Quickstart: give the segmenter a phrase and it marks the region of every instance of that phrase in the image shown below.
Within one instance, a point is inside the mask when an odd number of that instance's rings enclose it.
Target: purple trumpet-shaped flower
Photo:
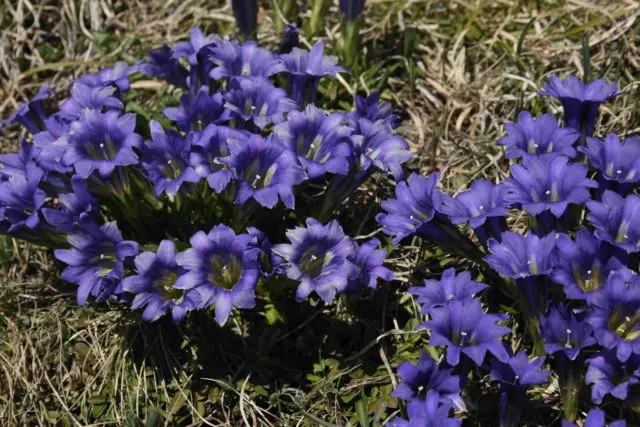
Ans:
[[[498,141],[498,145],[507,146],[505,158],[523,158],[527,159],[538,156],[563,154],[572,158],[576,156],[576,151],[572,146],[580,137],[579,132],[572,128],[559,128],[556,118],[550,114],[546,114],[534,119],[528,111],[524,111],[519,114],[519,123],[506,123],[507,136]]]
[[[161,48],[154,50],[150,50],[148,55],[140,66],[140,71],[145,74],[163,79],[172,85],[179,87],[186,87],[187,82],[188,72],[182,64],[180,64],[179,59],[174,55],[174,51],[168,45],[164,44]]]
[[[286,265],[286,261],[281,257],[272,251],[273,245],[263,232],[256,228],[251,226],[247,227],[247,231],[255,240],[255,246],[260,249],[259,261],[259,265],[261,272],[264,277],[269,278],[273,276],[284,272]]]
[[[380,123],[371,122],[367,119],[362,118],[357,121],[356,130],[354,134],[351,138],[354,146],[354,153],[361,172],[368,171],[372,165],[381,170],[392,173],[397,182],[403,179],[404,172],[401,165],[413,157],[415,155],[410,152],[408,143],[401,137],[391,134],[387,128]]]
[[[57,115],[68,122],[80,120],[85,110],[94,110],[101,113],[105,109],[122,110],[123,104],[117,97],[113,96],[117,89],[113,86],[95,86],[91,87],[81,83],[74,83],[71,89],[71,97],[63,102]]]
[[[339,0],[339,7],[344,16],[347,20],[352,21],[358,18],[358,17],[362,12],[365,4],[365,0]]]
[[[416,301],[423,306],[421,308],[421,313],[425,315],[429,313],[435,308],[444,306],[452,300],[465,301],[473,298],[475,294],[487,288],[486,284],[471,280],[471,273],[464,271],[457,275],[454,268],[449,268],[443,272],[440,280],[424,280],[424,286],[408,288],[408,292],[413,295],[417,296]]]
[[[400,418],[393,418],[387,425],[390,427],[461,427],[462,421],[456,418],[449,418],[449,414],[452,408],[452,404],[446,403],[442,404],[440,396],[436,391],[429,391],[425,400],[419,399],[414,399],[407,404],[407,412],[409,420],[405,420]]]
[[[211,124],[205,128],[202,132],[193,131],[188,134],[186,139],[191,148],[190,159],[190,164],[200,176],[206,178],[210,187],[219,193],[222,192],[233,178],[233,172],[228,165],[222,162],[222,159],[230,155],[229,146],[230,141],[246,140],[248,137],[246,132],[223,126],[218,126]]]
[[[185,182],[192,183],[198,183],[202,178],[189,163],[190,157],[189,146],[189,140],[185,141],[177,132],[170,130],[165,131],[159,123],[151,120],[150,127],[152,140],[146,143],[143,149],[141,163],[147,177],[153,184],[156,197],[160,197],[164,193],[174,196]]]
[[[359,270],[357,275],[349,279],[345,292],[350,293],[356,292],[362,287],[375,288],[377,284],[377,279],[382,279],[386,281],[390,281],[394,280],[394,275],[392,271],[383,266],[387,253],[385,250],[379,249],[381,242],[377,239],[372,239],[357,246],[355,253],[351,256],[350,261],[357,266]]]
[[[136,124],[136,114],[126,114],[121,116],[115,111],[109,111],[105,113],[99,113],[95,111],[86,111],[81,120],[71,124],[71,130],[61,143],[50,144],[44,147],[40,156],[51,162],[60,161],[66,166],[73,166],[77,174],[83,178],[88,178],[96,169],[102,179],[110,177],[117,166],[125,166],[138,164],[138,157],[133,149],[141,147],[143,142],[142,137],[134,132]]]
[[[198,65],[198,54],[202,48],[209,45],[221,41],[216,35],[209,35],[205,36],[199,28],[193,28],[190,34],[190,38],[186,41],[176,42],[174,46],[174,57],[179,58],[186,57],[189,63],[192,67]]]
[[[441,403],[452,403],[458,410],[465,410],[466,407],[460,394],[462,390],[463,379],[458,375],[453,375],[451,367],[439,367],[428,353],[424,352],[415,366],[409,362],[404,362],[399,365],[397,369],[397,374],[402,378],[402,382],[395,387],[391,394],[391,396],[408,401],[419,399],[421,395],[434,391],[440,396]]]
[[[555,282],[563,285],[566,296],[570,299],[587,299],[592,292],[597,291],[606,280],[610,272],[626,267],[627,261],[627,256],[625,252],[599,239],[586,229],[580,229],[575,236],[575,240],[565,234],[560,234],[556,240],[556,250],[555,255],[557,260],[551,273],[551,277]]]
[[[39,166],[44,170],[48,172],[56,172],[63,173],[72,172],[73,168],[65,165],[61,162],[62,157],[68,146],[68,133],[72,124],[62,118],[58,114],[54,114],[45,119],[45,130],[34,135],[33,139],[34,143],[33,145],[38,148],[38,152],[35,157]]]
[[[138,71],[139,66],[137,65],[130,66],[124,62],[118,62],[112,66],[103,68],[94,74],[85,74],[73,81],[89,87],[96,87],[115,86],[121,92],[127,92],[130,88],[130,83],[128,76],[133,73]]]
[[[279,51],[280,54],[291,53],[292,49],[299,46],[299,35],[300,31],[299,27],[297,23],[290,23],[285,25],[284,32],[283,30],[282,40]]]
[[[595,233],[596,237],[622,249],[628,253],[631,253],[640,251],[640,197],[635,195],[629,195],[625,198],[610,190],[605,190],[600,201],[588,201],[587,206],[589,212],[586,217],[592,223],[595,228]]]
[[[598,408],[594,408],[589,411],[583,424],[582,423],[582,427],[627,427],[627,422],[624,420],[620,420],[612,422],[607,425],[605,417],[605,412]],[[566,420],[562,420],[562,427],[579,427],[578,424]]]
[[[41,86],[37,94],[30,100],[26,103],[19,103],[16,111],[4,120],[0,121],[0,135],[2,135],[2,129],[5,127],[14,123],[18,123],[27,129],[30,133],[34,135],[42,130],[47,115],[41,102],[49,99],[50,95],[55,93],[54,91],[46,85]]]
[[[640,355],[640,277],[627,270],[620,270],[611,273],[603,287],[592,295],[589,301],[589,307],[587,319],[594,329],[596,339],[601,346],[607,349],[615,350],[618,358],[623,362],[629,359],[632,354]]]
[[[294,153],[288,150],[271,137],[264,139],[260,136],[253,134],[246,138],[229,143],[230,156],[220,160],[233,170],[237,186],[236,203],[242,205],[251,198],[264,207],[271,208],[277,204],[279,197],[287,208],[293,209],[295,201],[293,187],[304,181],[306,177]]]
[[[434,218],[441,205],[442,193],[435,187],[439,178],[439,173],[434,173],[426,177],[419,174],[411,174],[407,180],[399,183],[395,189],[395,199],[388,199],[383,201],[381,206],[385,213],[379,213],[376,217],[376,221],[382,225],[382,232],[388,235],[394,236],[393,244],[398,244],[403,238],[427,231],[431,226],[431,222]]]
[[[565,125],[577,130],[584,136],[591,136],[594,130],[597,111],[600,105],[606,101],[620,94],[617,83],[606,83],[606,81],[599,79],[587,84],[583,83],[579,78],[571,75],[563,81],[556,76],[551,76],[548,81],[544,83],[541,95],[551,96],[559,100],[563,105]]]
[[[81,216],[86,215],[95,218],[99,216],[99,207],[97,201],[89,192],[86,180],[81,177],[76,175],[71,178],[71,193],[66,193],[58,194],[57,197],[60,207],[59,209],[47,208],[42,208],[42,213],[46,221],[53,227],[58,230],[67,232],[73,230],[78,226]]]
[[[12,153],[0,154],[0,181],[4,181],[16,175],[26,176],[26,169],[36,165],[35,160],[41,150],[33,144],[23,139],[22,138],[18,152]]]
[[[255,32],[257,27],[257,17],[258,11],[257,0],[232,0],[231,3],[234,16],[240,30],[245,36],[249,36]]]
[[[77,301],[80,306],[84,305],[91,294],[98,301],[103,301],[113,295],[121,292],[121,280],[124,274],[124,263],[127,258],[137,255],[139,251],[139,245],[135,241],[124,241],[115,221],[98,226],[90,216],[81,214],[79,222],[81,230],[68,235],[68,239],[71,249],[59,249],[54,251],[55,258],[68,265],[60,276],[65,280],[78,285]]]
[[[209,124],[221,124],[227,122],[231,117],[231,113],[225,106],[225,101],[220,93],[215,93],[211,96],[209,86],[201,86],[195,95],[188,93],[182,94],[180,100],[181,107],[171,107],[163,110],[163,114],[168,118],[176,122],[177,126],[181,131],[188,132],[191,130],[201,130]]]
[[[494,355],[498,360],[505,362],[510,358],[500,338],[511,332],[510,328],[496,324],[500,321],[507,320],[508,316],[500,314],[486,314],[477,298],[463,301],[452,300],[443,307],[432,309],[431,314],[431,320],[420,324],[418,328],[428,328],[430,332],[430,346],[446,345],[446,361],[453,366],[459,365],[461,353],[465,355],[477,365],[481,367],[487,351]]]
[[[337,65],[338,59],[337,57],[323,55],[324,49],[324,42],[318,42],[312,47],[311,51],[295,48],[289,53],[280,56],[283,61],[289,76],[289,96],[300,108],[304,108],[306,105],[314,102],[320,80],[323,76],[334,76],[339,72],[349,72],[345,69]]]
[[[308,105],[304,112],[292,111],[286,121],[276,126],[274,130],[280,141],[284,143],[290,151],[296,153],[301,164],[310,179],[314,179],[329,173],[345,175],[349,172],[349,159],[353,152],[350,142],[349,136],[353,133],[353,129],[347,126],[344,121],[344,115],[340,113],[335,113],[327,115],[324,111],[313,105]]]
[[[144,252],[136,256],[135,265],[137,274],[126,278],[122,282],[122,290],[136,295],[131,305],[133,310],[144,308],[142,315],[143,320],[152,322],[170,312],[174,322],[181,322],[189,311],[198,309],[201,304],[199,289],[203,289],[206,285],[197,286],[189,289],[179,289],[174,286],[178,278],[187,272],[176,263],[175,243],[171,240],[162,240],[159,245],[156,252]]]
[[[265,78],[281,72],[285,71],[284,65],[280,59],[268,50],[263,48],[258,47],[257,43],[252,40],[248,41],[241,45],[233,41],[221,40],[207,47],[207,54],[211,61],[215,66],[211,71],[209,75],[213,79],[218,80],[222,78],[254,78],[261,77]]]
[[[587,360],[588,368],[585,377],[585,383],[593,385],[592,390],[592,401],[598,404],[602,402],[605,396],[609,394],[615,398],[623,401],[627,399],[629,395],[629,388],[640,383],[640,355],[634,355],[625,361],[620,361],[615,352],[606,350],[599,353],[595,356]]]
[[[263,78],[255,79],[244,79],[234,82],[231,89],[225,94],[226,101],[225,106],[231,112],[231,116],[237,120],[241,120],[245,122],[251,120],[258,128],[262,129],[271,123],[277,124],[284,121],[284,113],[294,110],[296,106],[294,102],[286,96],[286,92],[282,89],[275,87],[271,81]]]
[[[582,204],[590,199],[589,188],[598,187],[596,182],[586,177],[588,170],[585,165],[577,163],[570,163],[567,157],[558,155],[552,158],[533,158],[523,166],[516,164],[511,166],[511,177],[507,178],[504,183],[506,190],[505,200],[512,205],[521,205],[524,210],[533,215],[537,215],[549,210],[557,218],[561,217],[565,212],[569,204]]]
[[[350,260],[356,250],[356,246],[350,238],[345,235],[338,222],[334,220],[325,225],[312,218],[307,218],[306,228],[298,227],[287,232],[287,237],[291,243],[275,245],[272,250],[286,261],[286,273],[288,278],[300,282],[296,294],[296,299],[300,301],[306,298],[314,291],[320,296],[325,303],[331,303],[336,295],[346,288],[350,279],[358,275],[358,267]]]
[[[32,230],[38,227],[41,223],[39,213],[45,202],[46,194],[39,186],[44,178],[44,172],[34,164],[30,162],[27,166],[23,174],[18,173],[14,174],[4,181],[0,181],[0,223],[5,223],[0,229],[5,229],[10,234],[14,234],[23,228],[27,228]]]
[[[540,333],[545,342],[545,351],[549,354],[561,352],[571,361],[576,360],[584,348],[589,347],[597,343],[593,333],[593,328],[585,319],[585,311],[577,312],[572,310],[561,304],[551,304],[548,308],[546,316],[540,315]]]
[[[188,290],[197,289],[201,297],[202,307],[207,307],[214,304],[216,321],[219,325],[223,325],[227,320],[233,307],[242,308],[253,308],[255,304],[255,288],[260,275],[258,260],[260,249],[255,246],[255,238],[248,234],[236,235],[232,229],[221,224],[212,228],[208,234],[203,231],[199,231],[190,238],[191,248],[176,255],[177,264],[188,271],[177,279],[173,286],[178,289]]]
[[[357,95],[355,100],[356,104],[356,110],[347,114],[348,118],[355,123],[358,119],[363,118],[373,122],[380,122],[385,126],[389,128],[394,129],[399,126],[399,116],[394,113],[392,103],[385,101],[380,101],[380,93],[376,91],[366,97]]]
[[[603,141],[592,137],[587,138],[587,145],[578,149],[585,153],[590,162],[598,171],[600,190],[607,188],[618,191],[619,193],[628,194],[640,181],[640,140],[636,137],[629,138],[621,142],[618,135],[611,133]]]

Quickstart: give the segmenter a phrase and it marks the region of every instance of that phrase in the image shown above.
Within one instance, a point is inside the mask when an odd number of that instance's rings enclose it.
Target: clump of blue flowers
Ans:
[[[527,391],[536,388],[539,394],[556,377],[565,425],[606,426],[638,425],[638,397],[640,393],[640,277],[637,272],[640,250],[640,199],[638,195],[640,147],[637,137],[597,136],[596,122],[599,105],[620,94],[617,84],[598,80],[587,84],[570,75],[565,81],[553,76],[544,84],[541,94],[556,98],[564,108],[563,125],[551,113],[535,117],[528,111],[520,112],[518,122],[505,124],[506,136],[497,143],[506,147],[505,157],[511,160],[509,176],[502,182],[475,180],[467,190],[451,197],[438,188],[439,173],[424,176],[413,174],[397,185],[394,197],[383,201],[377,218],[383,232],[396,244],[417,235],[446,251],[475,263],[483,280],[474,282],[471,272],[447,269],[439,280],[430,280],[409,289],[427,320],[417,326],[428,331],[430,349],[419,360],[417,366],[405,361],[397,367],[402,381],[391,394],[407,402],[408,420],[397,418],[391,425],[456,425],[452,416],[464,418],[470,402],[465,402],[465,385],[492,382],[498,384],[499,401],[496,426],[534,425],[527,414]],[[514,308],[507,313],[488,313],[509,305]],[[504,339],[510,335],[520,337],[512,342]],[[585,422],[580,421],[580,412],[587,414]]]
[[[220,325],[226,324],[234,309],[251,309],[271,286],[300,300],[314,298],[330,304],[341,294],[357,294],[364,288],[375,288],[378,279],[393,280],[393,273],[384,265],[386,253],[377,239],[355,242],[332,217],[334,210],[349,198],[371,175],[392,173],[398,180],[403,178],[402,164],[412,157],[407,142],[393,134],[393,112],[380,98],[358,98],[356,111],[325,111],[318,102],[321,80],[346,72],[319,42],[309,51],[294,47],[276,54],[252,41],[242,43],[205,34],[195,28],[188,39],[150,52],[148,57],[133,66],[121,62],[73,81],[66,99],[58,101],[49,87],[42,87],[36,96],[1,123],[0,128],[19,123],[29,132],[17,152],[0,156],[0,231],[54,249],[55,258],[65,266],[61,277],[77,286],[77,303],[111,300],[130,305],[147,322],[167,316],[182,323],[192,311],[210,311]],[[142,96],[133,83],[144,76],[165,82],[162,94],[166,108],[141,112],[133,106]]]

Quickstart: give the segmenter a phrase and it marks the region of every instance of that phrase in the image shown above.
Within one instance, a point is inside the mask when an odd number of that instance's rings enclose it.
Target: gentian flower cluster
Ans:
[[[67,98],[56,103],[48,86],[1,123],[1,127],[18,123],[31,133],[17,152],[0,156],[0,232],[54,248],[54,257],[65,265],[62,278],[78,286],[77,301],[81,306],[91,299],[129,304],[146,321],[154,321],[166,315],[180,323],[194,310],[211,310],[220,326],[228,320],[234,308],[250,310],[261,296],[257,288],[283,287],[301,301],[315,294],[328,305],[340,294],[356,295],[364,288],[375,288],[378,279],[393,280],[393,273],[384,266],[386,254],[377,238],[356,243],[332,217],[332,212],[375,172],[403,178],[402,164],[412,157],[407,142],[392,133],[398,122],[388,103],[381,102],[378,94],[355,98],[355,111],[325,111],[315,102],[322,79],[346,72],[319,42],[309,51],[297,48],[297,28],[291,27],[283,53],[274,53],[251,40],[241,43],[193,30],[188,40],[162,46],[134,66],[121,62],[92,74],[83,75],[72,82]],[[134,114],[127,104],[137,98],[131,82],[143,75],[165,81],[163,110]],[[233,2],[236,15],[247,16],[242,31],[250,34],[255,28],[255,2]]]
[[[402,381],[391,395],[407,401],[408,421],[399,421],[396,425],[443,425],[451,407],[463,409],[466,381],[489,379],[500,384],[500,426],[517,426],[523,422],[526,389],[546,385],[553,373],[557,374],[566,426],[575,425],[581,408],[588,412],[584,426],[628,425],[619,419],[621,412],[636,425],[640,374],[640,277],[637,272],[640,249],[640,206],[638,169],[640,160],[640,144],[635,137],[624,139],[613,133],[601,138],[596,133],[597,110],[601,104],[620,94],[617,84],[599,80],[586,84],[572,76],[564,80],[552,76],[544,85],[541,94],[557,98],[565,109],[563,126],[551,113],[535,117],[529,111],[520,112],[518,122],[505,124],[506,136],[497,142],[506,148],[505,158],[511,159],[510,174],[503,182],[473,181],[469,189],[451,197],[438,188],[438,172],[425,177],[415,173],[397,184],[394,197],[382,202],[377,221],[395,245],[410,237],[418,236],[457,256],[474,262],[481,271],[484,283],[473,281],[470,272],[444,271],[440,280],[430,280],[408,290],[421,307],[420,314],[429,317],[418,327],[428,330],[430,346],[443,347],[442,360],[437,364],[426,351],[416,366],[404,361],[397,369]],[[510,314],[529,335],[516,351],[500,339],[512,331],[506,314],[486,314],[480,301],[488,292],[508,299],[518,309]],[[429,422],[422,424],[425,412],[416,412],[417,400],[431,408]],[[529,221],[514,221],[513,209]]]

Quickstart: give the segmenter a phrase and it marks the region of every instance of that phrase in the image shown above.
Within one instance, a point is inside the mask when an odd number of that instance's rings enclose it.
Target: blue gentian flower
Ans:
[[[582,204],[590,199],[589,188],[594,188],[598,186],[595,181],[586,178],[588,170],[585,165],[578,163],[570,163],[567,157],[558,155],[552,158],[533,158],[523,166],[515,164],[510,167],[511,177],[507,178],[504,183],[506,190],[505,200],[512,205],[521,205],[524,210],[533,215],[537,215],[549,210],[557,219],[563,215],[569,204]]]
[[[349,138],[353,131],[344,121],[344,115],[340,113],[328,114],[314,105],[308,105],[303,112],[293,111],[288,115],[287,120],[274,128],[274,132],[289,149],[297,154],[299,160],[311,180],[329,173],[345,175],[349,172],[349,160],[353,152]]]
[[[325,303],[331,303],[338,292],[342,292],[348,284],[349,279],[355,277],[358,273],[358,267],[350,260],[356,250],[355,244],[343,231],[336,219],[325,225],[312,218],[306,218],[306,228],[298,227],[285,233],[291,244],[278,244],[273,247],[273,252],[286,260],[286,273],[288,278],[300,282],[296,294],[296,299],[300,301],[306,298],[315,291]]]
[[[541,95],[551,96],[559,100],[563,105],[565,125],[579,131],[583,136],[591,136],[595,127],[595,121],[598,109],[601,104],[614,97],[620,94],[617,83],[608,83],[602,79],[598,79],[588,84],[583,83],[577,76],[570,75],[563,81],[556,76],[551,76],[548,81],[544,83]]]
[[[66,231],[71,231],[78,226],[81,215],[88,215],[97,220],[99,213],[99,207],[95,198],[90,194],[86,180],[78,175],[71,177],[71,193],[60,193],[56,197],[60,205],[60,209],[46,208],[42,208],[42,213],[46,221],[57,230]]]
[[[441,307],[453,300],[465,301],[473,298],[475,294],[487,288],[486,284],[471,280],[471,273],[464,271],[457,275],[454,268],[449,268],[443,272],[440,280],[424,280],[424,286],[408,288],[408,292],[413,295],[417,296],[416,301],[422,305],[421,313],[426,315],[432,311],[435,307]]]
[[[603,141],[592,137],[587,138],[587,145],[578,149],[585,153],[591,165],[597,169],[601,189],[608,188],[627,194],[640,182],[640,140],[634,136],[621,142],[618,135],[611,133]]]
[[[31,134],[35,134],[43,130],[44,121],[48,117],[41,102],[49,99],[50,96],[56,93],[45,84],[41,86],[37,94],[30,100],[26,103],[19,103],[16,111],[4,120],[0,121],[0,135],[2,135],[2,129],[14,123],[18,123],[28,130]]]
[[[487,351],[494,355],[500,361],[507,362],[509,356],[500,338],[511,332],[510,328],[496,324],[500,321],[507,320],[508,316],[500,314],[486,314],[477,298],[462,301],[452,300],[442,307],[436,308],[431,311],[431,320],[422,323],[417,327],[430,329],[430,345],[435,346],[446,345],[446,361],[452,366],[459,365],[461,353],[470,358],[477,366],[481,366]]]
[[[255,79],[243,79],[235,82],[225,95],[226,102],[225,107],[231,111],[232,117],[245,121],[252,120],[255,125],[261,129],[265,128],[270,123],[278,124],[284,121],[284,113],[294,110],[296,106],[294,102],[286,96],[286,92],[282,89],[275,87],[271,81],[261,78]]]
[[[429,391],[425,400],[419,399],[414,399],[407,404],[407,412],[409,420],[405,420],[400,418],[393,418],[387,425],[390,427],[461,427],[462,421],[456,418],[449,418],[449,414],[453,406],[448,403],[441,403],[440,395],[435,391]]]
[[[156,197],[164,193],[174,196],[185,182],[192,183],[198,183],[202,178],[189,163],[190,159],[189,142],[184,140],[177,132],[170,130],[165,131],[157,121],[153,120],[150,123],[151,139],[143,146],[141,163],[147,177],[153,184]]]
[[[516,278],[521,278],[529,276],[546,275],[550,273],[555,263],[553,252],[556,243],[554,235],[548,235],[542,238],[530,233],[526,236],[510,231],[503,233],[501,241],[491,239],[488,243],[490,254],[485,259],[489,266],[497,272],[506,277]]]
[[[273,246],[271,242],[263,232],[255,227],[249,226],[247,229],[247,233],[255,239],[255,244],[254,246],[260,249],[259,261],[259,265],[261,272],[264,277],[269,278],[278,274],[284,273],[286,266],[286,261],[272,250]]]
[[[44,177],[44,172],[34,164],[28,164],[23,174],[19,173],[14,174],[4,181],[0,181],[0,221],[5,222],[8,227],[7,232],[12,234],[25,227],[32,230],[41,224],[39,213],[45,202],[46,197],[46,193],[39,187]]]
[[[81,83],[74,83],[71,88],[71,97],[66,100],[61,104],[57,116],[70,122],[82,119],[83,111],[90,110],[94,110],[101,113],[105,109],[123,110],[123,103],[114,95],[117,90],[115,86],[96,86],[92,87]]]
[[[598,290],[608,277],[610,272],[625,267],[628,258],[625,252],[599,239],[586,229],[580,229],[575,236],[575,240],[565,234],[560,234],[556,240],[556,255],[557,261],[550,276],[555,282],[564,286],[564,291],[568,299],[587,299],[592,292]]]
[[[64,165],[61,161],[62,157],[67,148],[67,134],[70,129],[71,123],[63,119],[58,114],[54,114],[45,119],[45,130],[37,133],[33,136],[33,140],[34,144],[39,150],[36,156],[37,163],[42,169],[48,172],[56,172],[63,173],[72,172],[74,168]]]
[[[8,180],[11,177],[17,174],[25,176],[28,168],[36,165],[35,159],[36,159],[41,149],[23,139],[22,138],[18,152],[14,153],[10,153],[0,154],[0,181]]]
[[[138,71],[139,66],[135,65],[131,66],[124,62],[118,62],[112,66],[103,68],[94,74],[85,74],[76,79],[74,82],[82,84],[89,87],[97,87],[114,86],[121,92],[127,92],[130,88],[130,83],[128,76],[133,73]]]
[[[386,281],[390,281],[394,280],[394,275],[392,271],[383,266],[387,253],[385,250],[379,249],[381,242],[377,239],[371,239],[357,246],[356,251],[349,260],[358,267],[358,274],[350,279],[344,292],[350,293],[358,291],[361,287],[376,288],[378,278]]]
[[[160,78],[177,87],[186,87],[187,82],[188,72],[182,64],[180,64],[179,59],[174,55],[174,51],[168,45],[164,44],[161,48],[154,50],[150,50],[148,55],[140,66],[140,71],[147,75]]]
[[[284,32],[283,30],[282,40],[279,51],[280,54],[289,53],[293,50],[292,49],[299,46],[299,34],[300,30],[297,23],[290,23],[285,25]]]
[[[622,270],[611,273],[603,287],[592,295],[589,301],[589,308],[587,319],[594,329],[596,338],[601,346],[607,349],[615,350],[618,358],[623,362],[629,359],[632,354],[640,355],[640,277],[627,271]]]
[[[287,208],[293,209],[295,202],[293,188],[307,178],[299,163],[296,155],[271,137],[265,139],[258,135],[252,134],[247,138],[229,142],[230,157],[219,160],[233,170],[237,186],[236,203],[242,205],[251,198],[264,207],[271,208],[277,204],[279,197]]]
[[[593,385],[591,398],[593,402],[600,404],[606,395],[610,395],[617,399],[625,401],[629,396],[629,388],[640,383],[640,356],[634,355],[625,361],[620,361],[614,351],[602,351],[595,356],[587,360],[588,368],[585,377],[585,383]]]
[[[182,94],[180,100],[181,107],[171,107],[163,110],[163,114],[168,118],[176,122],[176,124],[181,131],[188,132],[191,130],[201,130],[209,124],[221,124],[227,122],[231,117],[231,113],[225,106],[225,101],[222,95],[217,92],[211,95],[209,87],[205,85],[200,87],[194,96],[190,93]]]
[[[600,239],[610,243],[622,249],[628,253],[631,253],[640,251],[640,197],[635,195],[629,195],[625,198],[610,190],[605,190],[600,201],[591,201],[587,202],[588,213],[586,217],[595,227],[595,235]]]
[[[345,69],[337,65],[338,59],[337,57],[323,55],[324,49],[324,42],[317,42],[310,51],[297,48],[293,48],[291,52],[280,56],[285,65],[286,69],[289,75],[289,96],[300,108],[304,108],[308,104],[314,102],[320,79],[325,76],[334,76],[339,72],[349,72]]]
[[[352,21],[358,18],[358,17],[362,12],[365,4],[365,0],[340,0],[339,5],[340,10],[343,14],[347,20]]]
[[[453,369],[449,367],[442,367],[437,365],[433,359],[428,353],[424,352],[415,366],[409,362],[404,362],[399,365],[397,369],[397,374],[402,378],[402,382],[397,385],[392,392],[391,396],[407,401],[411,401],[428,392],[434,391],[439,395],[442,403],[452,403],[458,410],[465,410],[466,407],[461,396],[463,382],[461,376],[453,374]]]
[[[592,408],[588,413],[582,427],[627,427],[627,422],[624,420],[620,420],[612,422],[607,424],[605,417],[605,412],[597,408]],[[579,427],[578,424],[566,420],[562,420],[562,427]]]
[[[186,270],[176,264],[175,243],[171,240],[162,240],[159,245],[156,252],[143,252],[135,257],[135,265],[137,274],[126,278],[122,282],[123,291],[135,294],[131,306],[133,310],[144,308],[142,319],[146,321],[155,321],[170,311],[174,322],[181,322],[188,311],[197,309],[201,303],[201,297],[199,291],[204,285],[184,290],[174,287],[175,283],[180,276],[186,273]]]
[[[227,320],[233,307],[242,308],[253,308],[255,304],[255,289],[260,273],[258,262],[260,249],[255,246],[255,238],[248,234],[236,235],[232,229],[222,224],[213,227],[209,233],[200,230],[190,238],[191,248],[176,255],[176,263],[188,272],[179,277],[174,284],[175,288],[184,290],[197,289],[201,297],[202,307],[207,307],[214,304],[216,321],[221,327]]]
[[[584,348],[589,347],[597,343],[593,333],[593,328],[586,320],[586,313],[583,311],[574,311],[562,304],[551,303],[548,308],[547,315],[540,315],[540,333],[545,342],[545,351],[549,354],[561,352],[570,360],[576,360]]]
[[[265,78],[284,71],[285,67],[281,60],[269,50],[258,47],[257,43],[252,40],[248,41],[241,45],[233,41],[221,40],[207,47],[207,53],[209,58],[215,66],[211,71],[209,76],[216,80],[223,78],[263,77]]]
[[[140,250],[137,242],[124,240],[114,220],[99,227],[89,215],[81,215],[79,222],[81,230],[68,235],[68,242],[72,249],[58,249],[54,251],[54,256],[59,260],[68,265],[62,273],[62,279],[78,285],[77,298],[78,305],[84,305],[91,294],[98,301],[102,301],[121,291],[121,280],[124,274],[124,263],[127,258],[136,256]]]
[[[202,48],[215,42],[219,42],[221,39],[214,35],[207,35],[205,36],[199,28],[193,28],[190,34],[190,38],[186,41],[176,42],[174,45],[174,57],[179,58],[186,57],[190,65],[194,66],[198,64],[198,54]]]
[[[506,123],[507,136],[499,140],[497,144],[506,146],[505,158],[529,158],[538,156],[562,154],[572,158],[576,156],[576,151],[572,146],[580,137],[579,132],[572,128],[559,128],[556,118],[550,114],[545,114],[534,119],[529,111],[524,111],[519,114],[519,123]]]
[[[398,128],[400,117],[394,113],[392,103],[385,101],[380,101],[380,92],[375,91],[366,97],[357,95],[355,99],[356,108],[355,111],[348,113],[347,117],[354,122],[357,122],[359,118],[364,118],[372,122],[380,122],[385,126],[392,129]]]
[[[234,16],[240,30],[244,34],[248,36],[254,33],[257,27],[257,17],[258,11],[257,0],[232,0],[231,3]]]

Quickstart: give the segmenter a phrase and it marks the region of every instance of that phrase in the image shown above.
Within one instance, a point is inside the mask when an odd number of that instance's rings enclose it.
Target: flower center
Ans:
[[[640,338],[640,313],[624,316],[620,311],[616,311],[613,316],[609,320],[609,326],[611,331],[615,327],[615,333],[620,337],[628,341],[633,341]]]
[[[86,151],[89,158],[93,160],[112,160],[116,157],[117,153],[117,149],[115,145],[108,134],[104,133],[104,141],[95,141],[89,140],[84,142],[84,147]]]
[[[593,264],[592,269],[586,271],[586,276],[582,271],[579,265],[575,264],[572,265],[573,269],[573,274],[575,282],[582,291],[586,293],[595,291],[601,287],[600,278],[600,266],[598,261]]]
[[[116,268],[116,265],[118,260],[116,254],[116,249],[114,244],[110,242],[103,242],[100,249],[100,253],[92,259],[92,263],[99,268],[97,275],[103,277],[107,275]]]
[[[175,288],[174,285],[178,277],[175,273],[168,272],[160,278],[155,280],[152,284],[153,289],[162,297],[164,301],[173,300],[178,301],[182,299],[184,295],[184,291],[181,289]]]
[[[615,239],[615,243],[621,243],[628,239],[628,237],[629,221],[622,221],[619,227],[618,232]]]
[[[161,167],[161,172],[167,179],[172,180],[177,179],[183,171],[184,165],[182,161],[178,159],[167,159],[166,164]]]
[[[314,245],[310,247],[304,252],[300,258],[299,264],[301,269],[304,273],[310,277],[314,278],[320,275],[323,267],[330,256],[328,253],[322,251]]]
[[[209,279],[214,285],[226,289],[232,289],[240,279],[243,271],[242,264],[235,255],[230,255],[224,259],[219,256],[213,255],[210,259],[210,268]]]

